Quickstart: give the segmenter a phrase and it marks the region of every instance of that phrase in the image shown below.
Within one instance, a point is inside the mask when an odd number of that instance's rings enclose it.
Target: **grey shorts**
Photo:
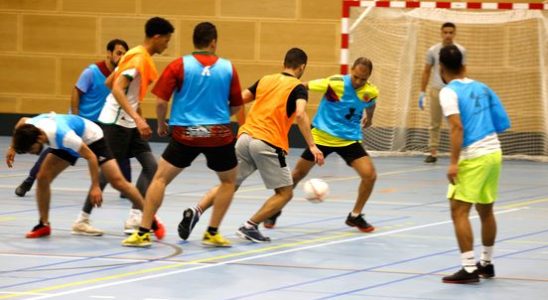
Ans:
[[[274,189],[293,185],[293,181],[291,176],[291,172],[285,160],[285,154],[282,149],[277,148],[261,140],[255,139],[246,134],[242,134],[238,139],[235,146],[236,154],[238,161],[238,168],[237,185],[240,186],[242,182],[254,172],[258,170],[263,181],[267,189]]]

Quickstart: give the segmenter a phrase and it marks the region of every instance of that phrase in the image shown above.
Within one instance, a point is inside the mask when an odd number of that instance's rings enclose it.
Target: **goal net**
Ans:
[[[427,49],[435,43],[441,42],[440,27],[445,22],[454,22],[457,27],[455,41],[467,49],[467,73],[469,77],[486,83],[499,95],[512,121],[512,129],[500,135],[504,155],[525,155],[542,159],[548,157],[548,10],[544,9],[485,10],[481,9],[398,8],[365,6],[363,2],[376,3],[371,1],[353,2],[349,8],[347,19],[343,19],[343,48],[341,61],[343,72],[357,57],[364,56],[372,60],[374,68],[370,81],[379,87],[380,91],[372,127],[364,131],[365,143],[368,150],[391,151],[395,153],[417,153],[428,151],[429,105],[428,101],[424,111],[419,110],[417,102]],[[448,127],[443,120],[440,152],[449,152]]]

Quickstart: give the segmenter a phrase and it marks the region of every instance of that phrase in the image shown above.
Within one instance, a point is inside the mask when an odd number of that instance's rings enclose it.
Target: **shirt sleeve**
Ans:
[[[329,78],[325,78],[321,79],[318,79],[309,81],[308,84],[308,89],[312,91],[324,93],[326,92],[329,86]]]
[[[164,70],[161,75],[159,79],[153,88],[152,93],[161,99],[165,101],[169,101],[172,95],[175,90],[180,90],[182,86],[183,80],[183,63],[181,58],[178,58],[170,63]]]
[[[425,60],[425,64],[427,64],[433,66],[435,64],[436,60],[434,54],[433,48],[429,48],[426,54]]]
[[[93,72],[90,68],[86,68],[81,74],[75,86],[75,87],[83,93],[85,93],[92,87],[93,83]]]
[[[308,101],[308,92],[305,87],[301,84],[299,84],[293,89],[289,96],[289,101],[294,102],[299,99],[303,99]]]
[[[239,106],[243,105],[243,101],[242,96],[241,87],[238,74],[234,66],[232,66],[233,71],[232,74],[232,79],[230,88],[229,105],[230,106]]]
[[[445,88],[442,88],[439,94],[439,98],[441,107],[442,107],[443,113],[445,117],[456,114],[460,114],[458,103],[458,97],[456,93],[451,89],[447,87],[443,87]]]
[[[256,95],[256,92],[258,84],[259,84],[259,80],[257,81],[256,81],[253,85],[248,88],[248,89],[252,94],[255,98]]]

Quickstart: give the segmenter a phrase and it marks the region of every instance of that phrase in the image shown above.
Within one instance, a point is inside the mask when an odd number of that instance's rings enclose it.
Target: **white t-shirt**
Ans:
[[[425,63],[429,65],[433,66],[430,79],[430,87],[440,89],[445,86],[441,78],[439,64],[439,53],[442,47],[442,43],[437,43],[428,49],[426,56]],[[466,49],[459,44],[455,43],[454,44],[461,52],[463,56],[463,60],[462,64],[466,66]]]
[[[473,143],[466,147],[461,149],[460,159],[469,159],[477,157],[498,151],[501,149],[500,142],[496,133],[493,133],[476,142]],[[440,91],[439,96],[441,108],[445,117],[456,114],[460,114],[458,96],[454,90],[444,86]],[[464,83],[470,83],[474,80],[467,78],[454,80]]]
[[[121,107],[111,92],[107,97],[105,104],[99,116],[98,121],[105,124],[114,124],[128,128],[136,128],[135,122]],[[139,98],[141,77],[137,69],[134,68],[123,71],[120,75],[125,76],[131,80],[127,89],[126,94],[129,103],[133,110],[137,111],[139,104]]]

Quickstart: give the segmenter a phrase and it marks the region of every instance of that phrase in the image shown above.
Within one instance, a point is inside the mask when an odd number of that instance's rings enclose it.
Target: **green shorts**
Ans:
[[[447,195],[448,198],[474,204],[490,204],[494,202],[498,195],[498,185],[502,162],[502,155],[501,150],[493,153],[474,158],[459,161],[458,166],[457,185],[449,184]]]

